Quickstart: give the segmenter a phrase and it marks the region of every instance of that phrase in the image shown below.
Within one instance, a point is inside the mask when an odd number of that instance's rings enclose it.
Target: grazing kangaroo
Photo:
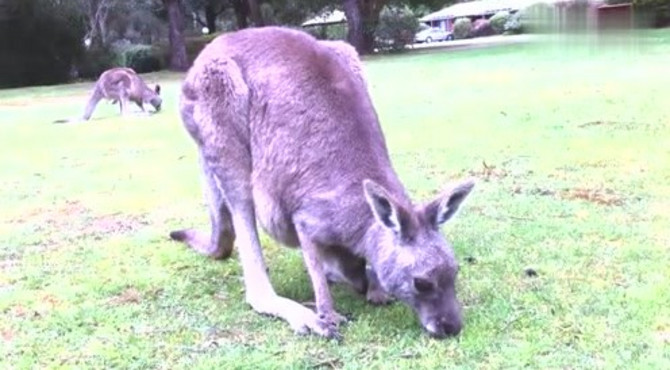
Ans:
[[[454,216],[475,185],[471,179],[458,182],[432,200],[420,205],[413,204],[392,167],[385,141],[355,50],[343,42],[321,42],[303,32],[275,27],[245,29],[218,37],[202,50],[184,79],[180,100],[180,112],[185,128],[197,145],[211,220],[211,234],[189,229],[171,231],[170,238],[187,244],[199,253],[217,259],[229,258],[236,241],[243,271],[246,301],[255,311],[285,319],[296,332],[311,332],[327,337],[339,337],[338,325],[346,319],[336,312],[328,282],[341,281],[349,283],[374,303],[384,302],[386,294],[412,306],[426,332],[436,337],[458,334],[462,327],[462,315],[455,289],[458,266],[452,247],[440,232],[439,226]],[[256,222],[273,238],[286,246],[299,247],[315,294],[315,312],[293,300],[278,295],[271,284],[259,240]]]
[[[134,102],[144,112],[144,104],[151,104],[157,112],[160,110],[162,102],[160,95],[160,85],[157,84],[154,89],[149,88],[139,75],[131,68],[118,67],[107,70],[101,74],[91,94],[83,116],[83,120],[89,120],[92,114],[99,101],[103,99],[110,99],[114,104],[118,102],[120,106],[120,111],[122,115],[126,112],[127,106],[129,102]]]

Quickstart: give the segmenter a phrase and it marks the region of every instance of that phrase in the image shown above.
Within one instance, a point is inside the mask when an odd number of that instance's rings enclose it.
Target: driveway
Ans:
[[[499,35],[466,39],[449,41],[415,44],[409,45],[408,48],[413,50],[432,49],[470,49],[484,47],[523,43],[527,43],[538,38],[534,35]]]

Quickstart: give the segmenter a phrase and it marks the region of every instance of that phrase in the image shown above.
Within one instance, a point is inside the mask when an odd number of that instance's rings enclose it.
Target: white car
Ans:
[[[430,43],[434,41],[438,41],[453,40],[454,37],[452,32],[449,32],[436,27],[431,27],[421,31],[416,34],[414,39],[416,43]]]

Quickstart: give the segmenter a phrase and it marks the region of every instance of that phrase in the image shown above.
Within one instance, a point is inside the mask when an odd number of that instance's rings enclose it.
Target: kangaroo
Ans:
[[[440,226],[455,215],[475,185],[473,179],[464,179],[449,186],[433,199],[420,204],[413,203],[393,168],[378,117],[367,89],[362,67],[355,49],[344,42],[321,42],[304,32],[278,27],[262,27],[242,30],[219,36],[201,51],[183,80],[180,98],[180,115],[186,130],[197,147],[211,224],[209,233],[190,228],[171,231],[170,237],[189,246],[197,252],[214,259],[228,259],[236,242],[243,272],[246,301],[255,311],[284,319],[296,333],[312,333],[329,338],[341,338],[338,327],[347,320],[336,311],[329,283],[346,282],[368,297],[370,303],[383,303],[386,297],[402,301],[413,309],[426,333],[437,338],[459,334],[463,321],[455,285],[459,266],[452,247],[440,232]],[[255,222],[276,241],[286,246],[299,248],[314,291],[315,310],[276,293],[270,281]]]
[[[99,101],[104,98],[111,99],[114,105],[117,101],[120,106],[120,112],[123,116],[126,112],[128,102],[134,102],[145,113],[144,104],[151,104],[157,112],[161,110],[162,100],[159,95],[161,86],[157,84],[153,90],[149,88],[139,75],[131,68],[118,67],[107,70],[101,74],[90,97],[83,116],[83,120],[89,120],[92,114]]]

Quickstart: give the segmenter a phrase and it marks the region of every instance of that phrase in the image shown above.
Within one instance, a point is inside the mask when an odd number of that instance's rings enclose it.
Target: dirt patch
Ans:
[[[262,337],[255,335],[254,331],[244,330],[251,325],[247,320],[240,320],[235,325],[227,328],[212,327],[206,330],[205,338],[201,343],[193,347],[192,350],[199,352],[206,352],[219,347],[225,347],[233,343],[237,344],[241,344],[252,347],[262,343]]]
[[[9,329],[4,329],[0,331],[0,335],[5,342],[11,342],[15,338],[16,334],[13,330]]]
[[[10,256],[1,256],[0,263],[0,270],[6,270],[8,269],[17,267],[21,262],[19,258],[17,256],[13,255],[8,255]],[[0,285],[0,289],[2,287],[1,283]]]
[[[145,216],[133,215],[118,213],[98,215],[79,201],[66,201],[62,205],[49,208],[40,208],[29,212],[19,219],[14,219],[9,222],[21,225],[29,225],[34,233],[41,236],[37,244],[48,247],[69,243],[76,240],[91,238],[98,240],[111,234],[127,234],[137,230],[149,224]]]
[[[581,168],[605,168],[612,167],[612,163],[611,162],[607,162],[603,160],[596,160],[598,161],[593,161],[585,162],[581,164],[580,165]],[[579,169],[574,169],[577,170]]]
[[[652,130],[659,127],[664,125],[658,123],[654,125],[654,124],[647,122],[620,121],[600,120],[596,120],[583,123],[578,125],[579,128],[586,128],[602,126],[606,126],[610,128],[614,128],[624,130]]]
[[[90,213],[90,210],[78,201],[71,201],[67,200],[64,204],[50,208],[37,208],[25,214],[25,216],[19,219],[12,220],[13,223],[23,224],[26,223],[34,223],[51,226],[58,227],[70,224],[70,221],[74,218],[84,217]]]
[[[19,319],[38,319],[44,317],[57,308],[63,305],[63,301],[56,297],[50,294],[43,294],[40,298],[28,307],[19,304],[11,306],[4,311],[3,313],[12,318]]]
[[[670,330],[666,330],[664,331],[658,331],[655,336],[658,341],[665,344],[670,344]]]
[[[582,200],[602,205],[611,206],[621,206],[624,202],[624,198],[619,195],[613,190],[604,188],[593,189],[585,188],[573,188],[562,190],[559,194],[563,199],[574,200]]]
[[[573,188],[570,188],[558,190],[538,188],[534,188],[525,192],[529,194],[544,196],[556,196],[565,200],[581,200],[605,206],[620,206],[624,204],[625,198],[613,190],[606,188],[592,188],[577,187]],[[513,189],[514,193],[519,194],[523,192],[522,188],[518,186]]]
[[[21,305],[14,305],[4,311],[3,313],[13,318],[23,318],[27,317],[32,314],[32,311],[31,311],[27,308]]]
[[[578,127],[582,128],[594,126],[607,125],[615,125],[618,123],[614,121],[597,120],[595,121],[591,121],[578,125]]]
[[[108,234],[113,233],[118,234],[129,233],[138,229],[148,224],[143,217],[123,215],[119,213],[91,218],[92,223],[89,228],[85,229],[90,234]]]
[[[486,161],[482,161],[482,167],[478,169],[468,171],[469,175],[483,179],[485,181],[489,181],[492,179],[501,179],[507,177],[509,173],[506,169],[497,167],[499,166],[487,164]]]
[[[141,302],[142,298],[142,295],[140,291],[133,287],[129,287],[124,290],[119,294],[111,298],[108,302],[109,304],[114,305],[132,304]]]

